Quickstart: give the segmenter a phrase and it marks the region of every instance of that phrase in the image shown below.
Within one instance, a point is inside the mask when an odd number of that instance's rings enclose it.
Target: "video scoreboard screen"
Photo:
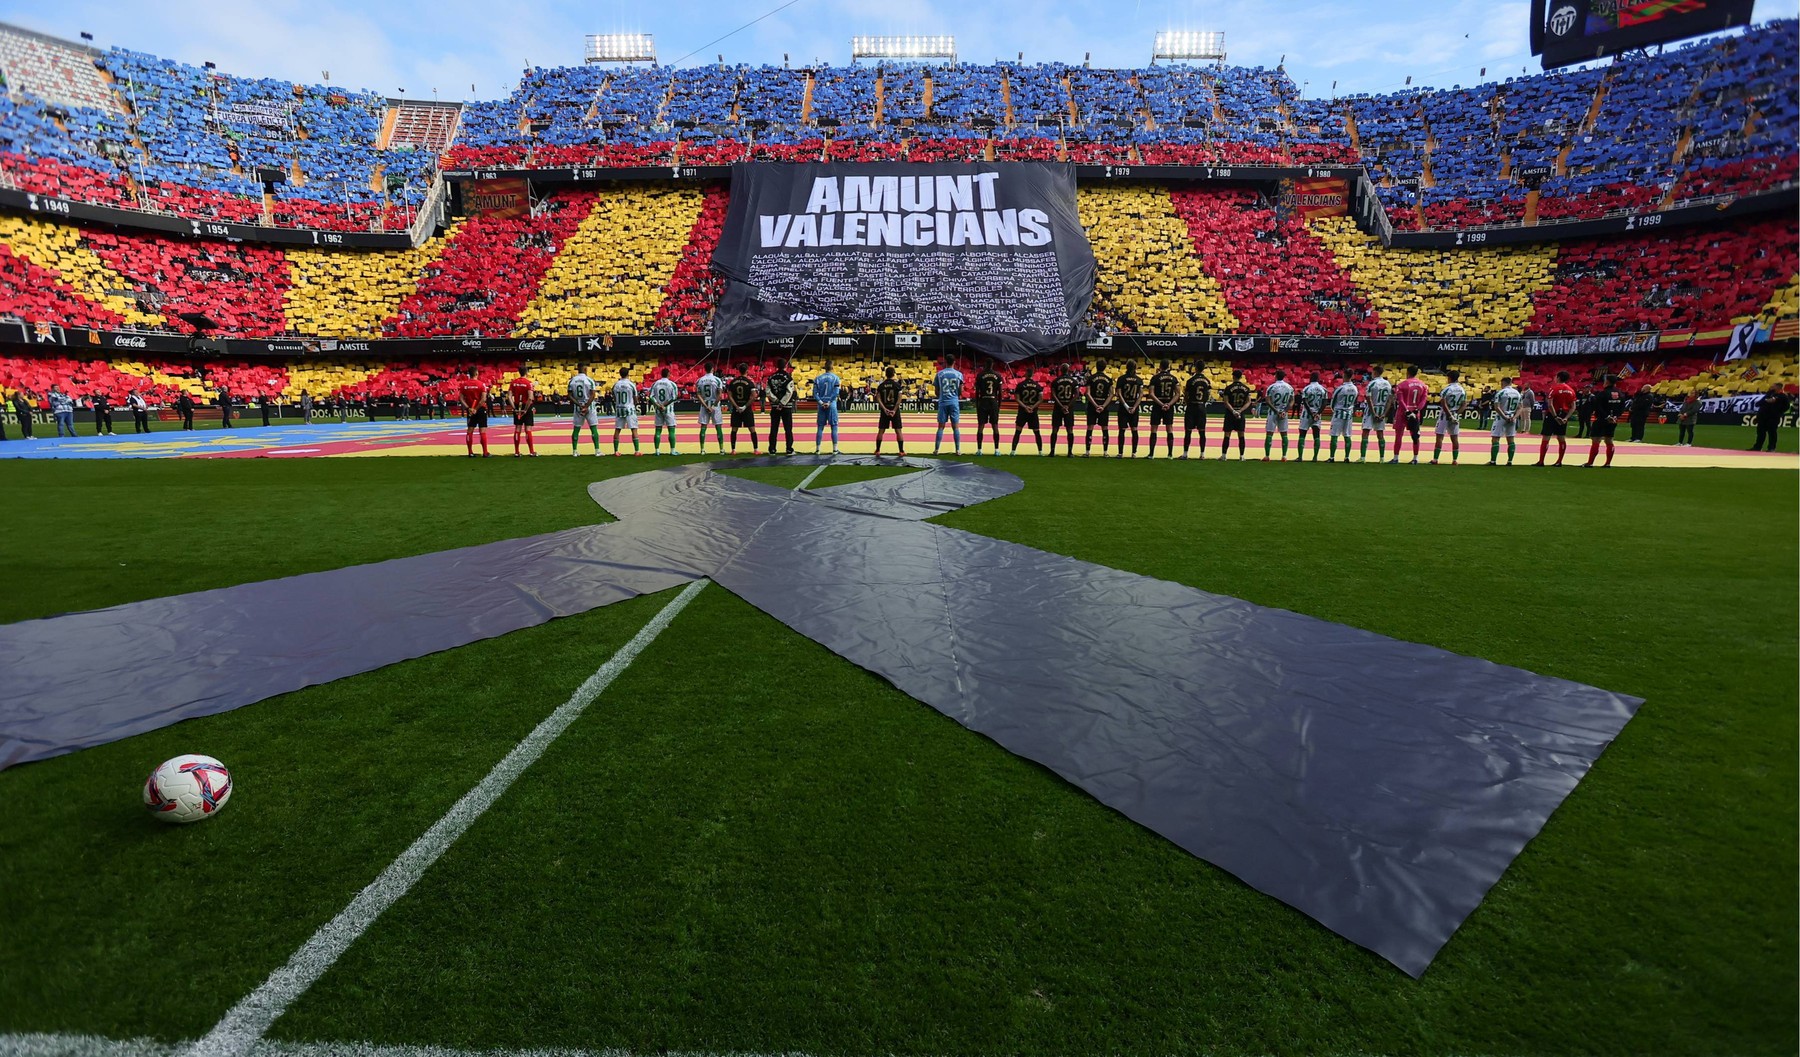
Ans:
[[[1532,0],[1531,51],[1541,56],[1543,69],[1552,69],[1658,43],[1682,39],[1749,24],[1754,0]]]

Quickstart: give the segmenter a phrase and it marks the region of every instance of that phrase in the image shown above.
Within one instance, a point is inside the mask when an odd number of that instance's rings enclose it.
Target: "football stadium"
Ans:
[[[1800,1045],[1800,459],[1800,11],[1750,0],[1542,0],[1504,5],[1137,4],[869,5],[813,0],[618,11],[381,9],[324,0],[251,14],[199,4],[0,7],[0,487],[12,497],[0,557],[0,1057],[506,1057],[542,1055],[1794,1054]],[[403,68],[470,88],[363,89]]]

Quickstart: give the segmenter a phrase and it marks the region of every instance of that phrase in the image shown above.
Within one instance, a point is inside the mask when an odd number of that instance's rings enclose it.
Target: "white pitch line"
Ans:
[[[700,579],[687,586],[574,692],[570,699],[548,716],[446,813],[254,991],[238,1002],[206,1036],[187,1051],[193,1057],[246,1057],[285,1010],[308,989],[381,914],[408,891],[419,878],[589,706],[671,622],[708,582]]]
[[[804,490],[815,480],[819,477],[829,464],[819,464],[795,489],[796,492]]]

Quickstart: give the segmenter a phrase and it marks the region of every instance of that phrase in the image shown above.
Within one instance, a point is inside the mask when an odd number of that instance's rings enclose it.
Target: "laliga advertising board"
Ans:
[[[730,205],[712,265],[727,281],[713,322],[713,345],[723,347],[804,334],[825,320],[870,325],[910,324],[948,335],[1007,360],[1048,352],[1092,335],[1081,323],[1092,300],[1096,263],[1077,214],[1074,166],[1061,163],[894,163],[737,164],[733,168]]]

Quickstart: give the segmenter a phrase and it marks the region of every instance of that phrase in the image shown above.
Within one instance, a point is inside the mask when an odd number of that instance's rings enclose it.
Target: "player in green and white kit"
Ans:
[[[677,445],[675,404],[679,394],[677,385],[669,378],[670,370],[664,366],[658,379],[651,387],[649,394],[654,413],[653,455],[660,455],[660,445],[663,429],[668,428],[671,455],[680,455]]]
[[[1516,433],[1523,400],[1522,394],[1512,386],[1513,378],[1503,377],[1501,390],[1494,398],[1494,417],[1491,429],[1492,444],[1489,466],[1497,465],[1501,439],[1505,438],[1507,447],[1507,465],[1512,465],[1516,449]]]
[[[638,427],[637,401],[638,391],[636,383],[629,378],[629,367],[621,367],[619,380],[614,383],[612,390],[614,409],[613,454],[618,456],[621,428],[629,428],[635,456],[641,454]]]
[[[1282,461],[1286,462],[1289,448],[1288,413],[1293,403],[1294,389],[1285,379],[1285,370],[1275,371],[1275,380],[1264,389],[1263,395],[1268,411],[1265,427],[1265,453],[1262,461],[1269,461],[1274,436],[1278,431],[1281,441]]]
[[[568,393],[573,404],[574,424],[571,439],[572,454],[578,454],[578,444],[581,428],[585,421],[590,430],[595,456],[600,455],[600,439],[598,427],[598,406],[595,382],[586,372],[586,364],[580,364],[568,384]]]
[[[1446,373],[1448,381],[1439,398],[1440,413],[1436,426],[1436,440],[1431,464],[1438,464],[1445,436],[1450,436],[1452,453],[1452,465],[1456,464],[1459,453],[1460,416],[1468,401],[1467,392],[1459,382],[1459,371],[1449,369]]]
[[[1326,403],[1330,398],[1330,394],[1320,381],[1320,372],[1312,371],[1308,384],[1300,391],[1299,400],[1301,410],[1297,457],[1304,460],[1306,437],[1310,431],[1313,442],[1313,456],[1316,463],[1320,444],[1320,423]]]
[[[723,453],[725,449],[721,401],[724,383],[710,366],[695,384],[695,394],[700,406],[698,417],[699,425],[699,452],[704,455],[705,445],[705,429],[710,424],[714,427],[718,450]]]
[[[1327,461],[1334,462],[1339,438],[1344,440],[1345,463],[1349,462],[1351,427],[1359,397],[1358,383],[1361,374],[1353,374],[1341,381],[1331,396],[1330,445]]]
[[[1383,368],[1378,365],[1371,368],[1371,377],[1365,388],[1365,405],[1360,448],[1359,461],[1366,461],[1366,451],[1371,432],[1375,434],[1378,447],[1378,462],[1385,460],[1385,430],[1393,405],[1393,386],[1382,376]]]

